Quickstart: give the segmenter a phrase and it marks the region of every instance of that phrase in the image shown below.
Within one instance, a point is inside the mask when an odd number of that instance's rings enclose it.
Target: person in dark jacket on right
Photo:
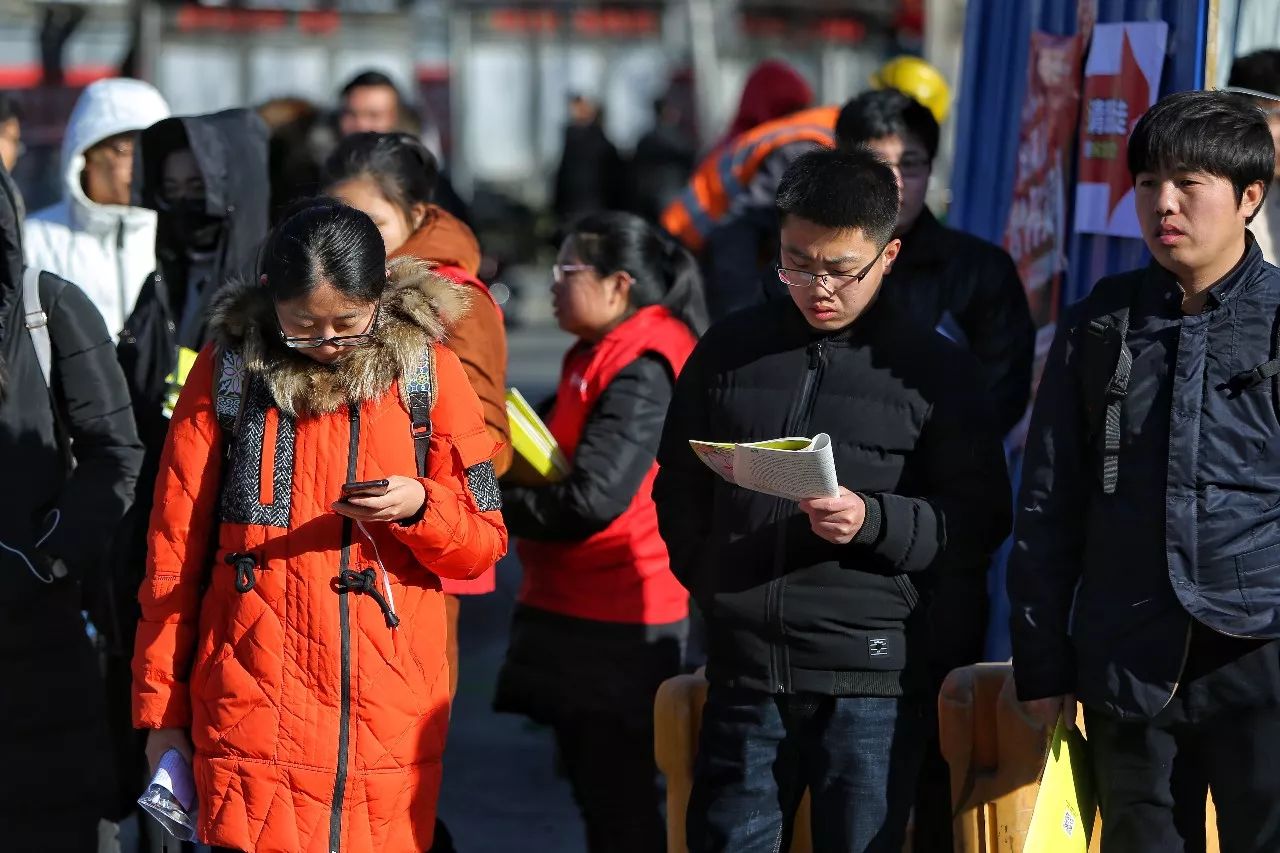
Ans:
[[[988,561],[1009,530],[1011,502],[1004,458],[974,359],[880,293],[897,255],[898,188],[892,168],[871,152],[823,150],[798,157],[780,182],[777,198],[781,253],[777,275],[791,296],[743,310],[712,327],[698,345],[677,383],[659,450],[655,499],[673,570],[707,617],[710,691],[703,717],[688,817],[690,853],[788,850],[795,809],[805,788],[810,790],[815,851],[900,852],[935,697],[928,662],[928,602],[940,577]],[[689,440],[746,442],[821,433],[831,435],[840,496],[793,503],[729,485],[701,463],[690,449]]]
[[[839,148],[869,147],[894,167],[903,200],[895,232],[903,245],[885,282],[882,297],[964,347],[978,359],[998,430],[1005,435],[1024,417],[1030,397],[1035,331],[1023,286],[1010,256],[1001,248],[963,232],[943,226],[924,203],[939,138],[939,125],[931,112],[907,94],[892,89],[867,92],[851,100],[841,111],[836,130]],[[983,660],[989,600],[986,563],[968,565],[942,579],[930,613],[936,644],[931,648],[932,674],[937,689],[951,670]],[[922,850],[952,849],[952,806],[949,769],[941,754],[936,732],[931,736],[921,773],[913,837]]]
[[[1061,715],[1072,726],[1082,703],[1102,813],[1102,853],[1150,853],[1203,849],[1206,782],[1214,795],[1221,849],[1238,853],[1280,851],[1280,488],[1280,408],[1275,324],[1280,313],[1280,271],[1266,263],[1246,226],[1259,209],[1272,179],[1275,150],[1263,113],[1245,97],[1221,92],[1186,92],[1165,97],[1140,119],[1127,144],[1138,218],[1153,261],[1147,268],[1104,279],[1064,317],[1046,364],[1028,438],[1014,547],[1008,578],[1016,687],[1029,712],[1049,727]]]

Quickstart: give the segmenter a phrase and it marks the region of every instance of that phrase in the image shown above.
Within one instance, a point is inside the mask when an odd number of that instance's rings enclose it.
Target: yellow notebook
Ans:
[[[511,441],[515,457],[511,469],[504,479],[523,485],[536,485],[559,481],[567,475],[570,467],[555,438],[518,389],[510,388],[506,394],[506,406],[511,434]]]
[[[1087,742],[1077,729],[1068,730],[1060,718],[1051,740],[1024,849],[1025,853],[1087,853],[1096,813],[1096,802]]]

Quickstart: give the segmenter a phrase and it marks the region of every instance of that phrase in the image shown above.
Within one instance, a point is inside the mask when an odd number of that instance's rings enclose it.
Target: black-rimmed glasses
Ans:
[[[776,266],[779,281],[791,287],[807,288],[818,282],[833,291],[838,290],[851,284],[860,283],[871,271],[882,256],[884,249],[882,248],[868,265],[858,273],[854,274],[821,273],[817,274],[795,269]]]
[[[380,306],[375,311],[365,332],[352,335],[343,335],[328,337],[292,337],[286,334],[280,322],[278,312],[276,316],[278,330],[280,337],[285,346],[292,349],[309,349],[330,345],[341,348],[350,348],[366,346],[374,342],[380,315]]]

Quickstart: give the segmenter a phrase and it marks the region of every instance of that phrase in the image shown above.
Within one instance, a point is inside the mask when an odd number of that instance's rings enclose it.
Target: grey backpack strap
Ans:
[[[1121,413],[1124,400],[1127,396],[1133,363],[1132,354],[1126,343],[1129,324],[1129,312],[1127,308],[1116,313],[1114,329],[1119,339],[1119,351],[1115,368],[1107,388],[1102,443],[1101,466],[1101,483],[1104,494],[1114,494],[1118,483],[1118,468],[1121,439]]]
[[[237,433],[242,411],[245,392],[245,365],[243,357],[239,352],[225,348],[217,353],[217,372],[215,384],[215,413],[222,432],[224,445],[229,453],[231,444]]]
[[[33,267],[25,267],[23,275],[23,304],[24,322],[33,343],[46,387],[51,387],[52,361],[52,351],[50,334],[48,328],[48,318],[41,303],[39,289],[41,269]]]
[[[1132,353],[1127,345],[1131,305],[1137,287],[1133,281],[1122,279],[1099,284],[1088,298],[1111,309],[1072,329],[1071,333],[1075,338],[1075,360],[1078,373],[1086,427],[1090,445],[1098,455],[1098,480],[1104,494],[1114,494],[1117,488],[1122,434],[1123,405],[1128,393],[1133,363]]]
[[[403,377],[401,385],[403,398],[410,414],[412,438],[414,442],[418,477],[426,477],[430,442],[433,430],[431,419],[431,412],[436,396],[435,361],[433,348],[428,346],[423,351],[412,373]]]

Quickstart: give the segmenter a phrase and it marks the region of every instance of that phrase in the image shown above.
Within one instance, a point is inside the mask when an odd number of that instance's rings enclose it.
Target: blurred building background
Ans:
[[[784,59],[806,76],[821,103],[837,103],[866,87],[868,76],[886,58],[901,53],[937,52],[941,68],[958,67],[964,0],[594,0],[201,0],[96,0],[74,4],[5,0],[0,3],[0,88],[28,93],[27,150],[19,179],[34,206],[56,195],[56,177],[42,152],[56,147],[69,106],[85,83],[124,71],[154,82],[179,113],[198,113],[292,95],[330,106],[343,82],[360,69],[375,68],[389,74],[410,94],[464,196],[478,188],[497,191],[535,207],[545,204],[550,174],[558,161],[569,93],[583,94],[604,104],[607,135],[625,153],[653,123],[653,100],[669,92],[682,105],[689,131],[705,146],[715,141],[734,112],[744,78],[755,63],[770,56]],[[944,28],[928,32],[931,16]]]

